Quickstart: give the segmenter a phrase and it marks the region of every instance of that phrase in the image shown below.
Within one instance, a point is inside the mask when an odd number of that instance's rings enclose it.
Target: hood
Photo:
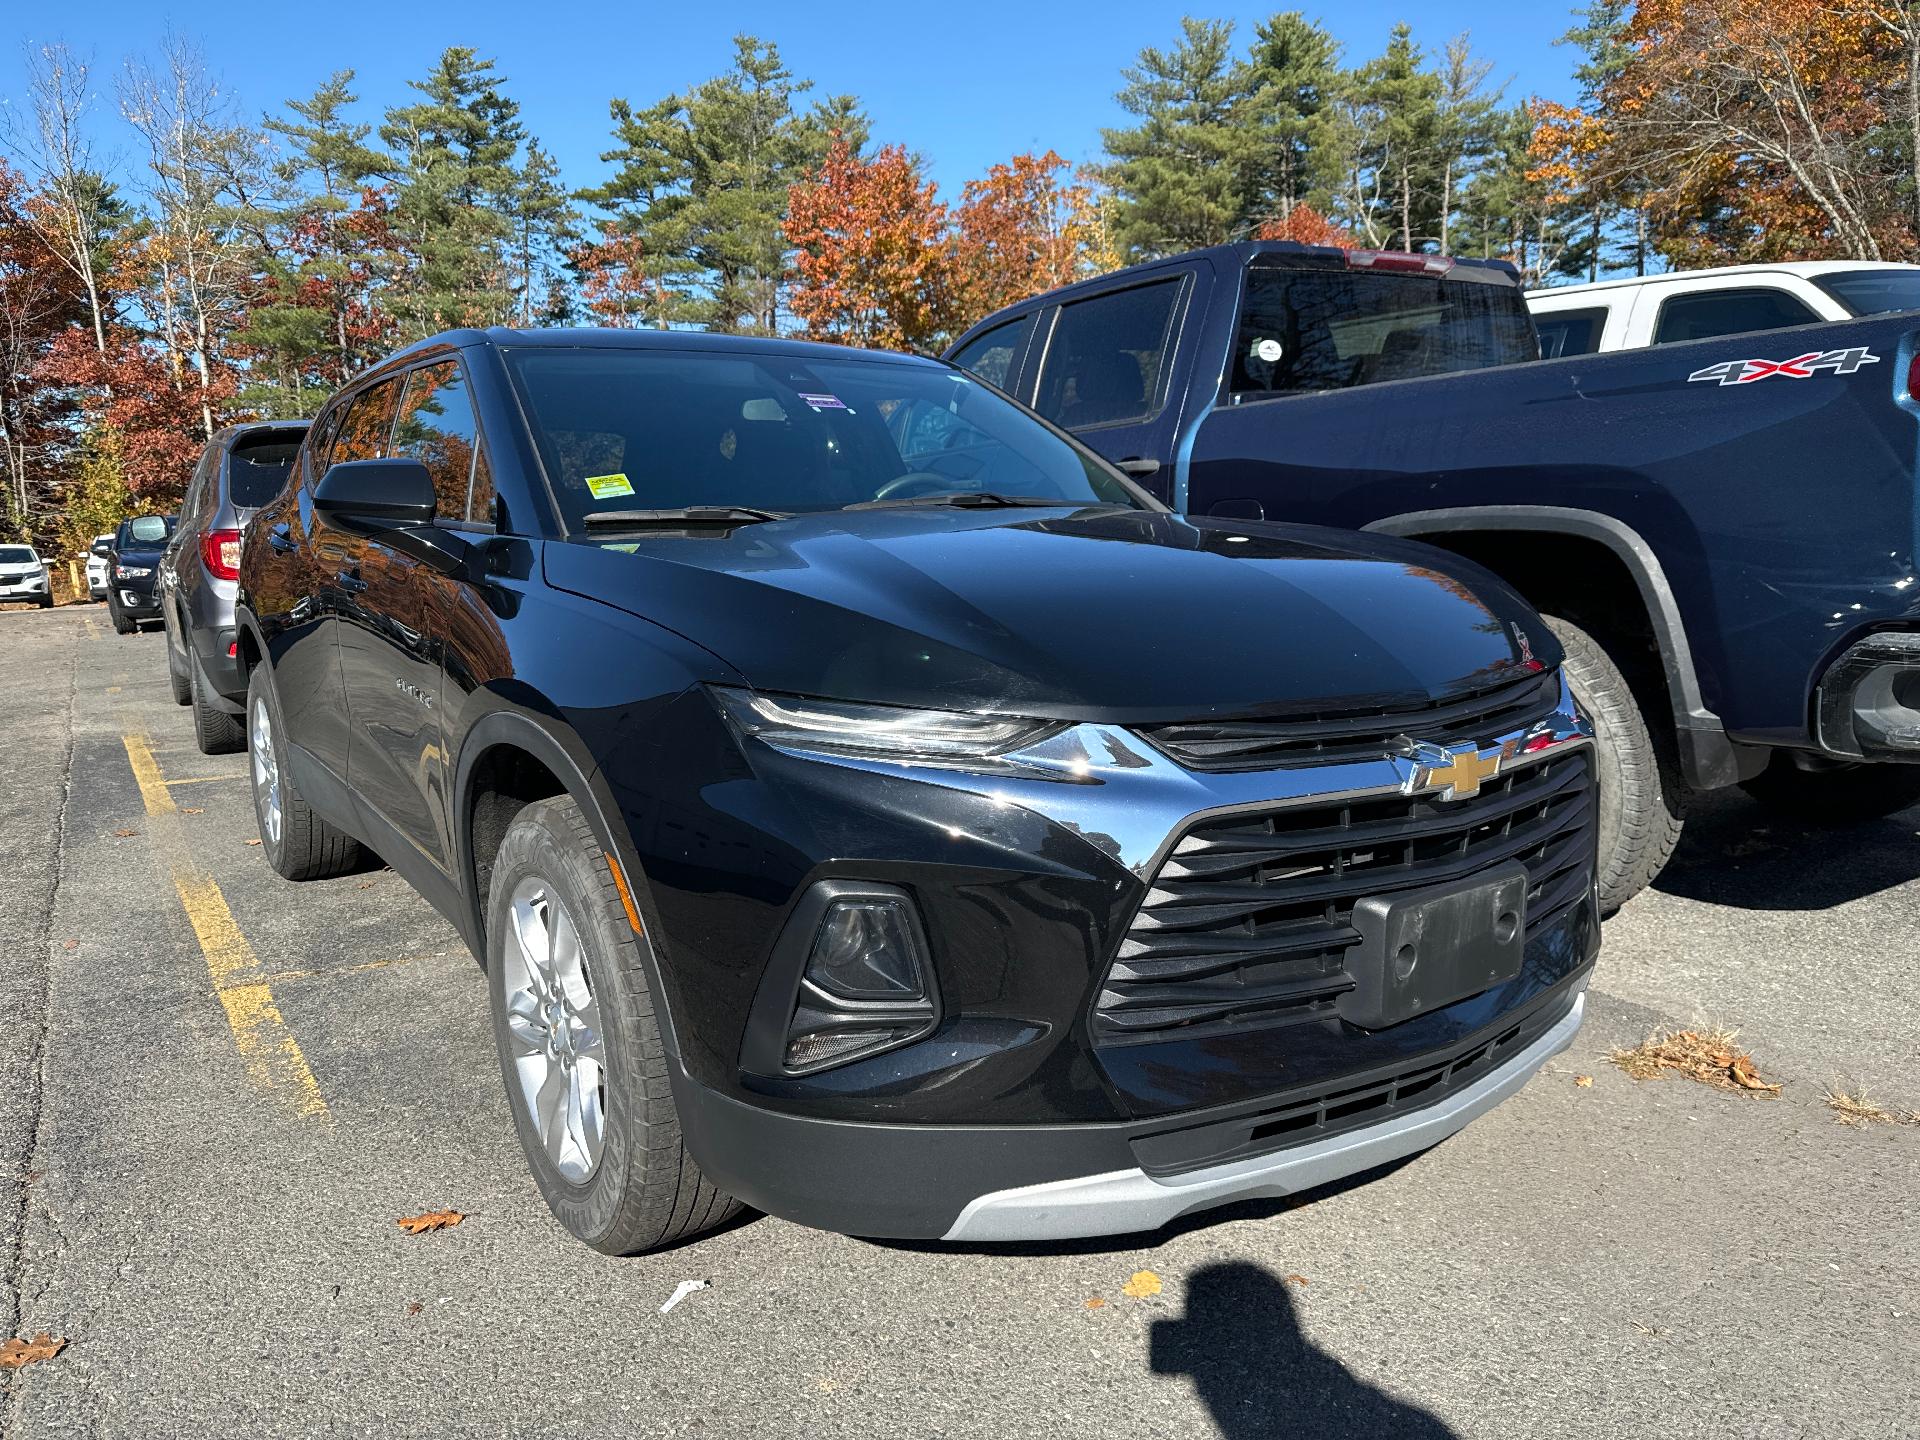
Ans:
[[[108,563],[137,566],[155,566],[164,552],[164,542],[148,547],[129,548],[118,551],[116,556],[107,557]]]
[[[1139,511],[911,508],[817,514],[723,531],[621,536],[545,546],[548,583],[639,615],[707,647],[759,690],[847,700],[1129,723],[1425,704],[1458,696],[1559,661],[1559,650],[1534,613],[1496,578],[1456,558],[1411,542],[1337,531]]]

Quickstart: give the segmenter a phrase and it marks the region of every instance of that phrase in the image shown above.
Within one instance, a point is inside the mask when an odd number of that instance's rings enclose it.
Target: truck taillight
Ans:
[[[241,553],[241,532],[236,529],[222,529],[204,532],[201,537],[201,553],[204,566],[210,574],[219,579],[230,580],[237,579]]]
[[[1455,261],[1449,256],[1366,250],[1347,250],[1346,259],[1349,268],[1373,269],[1425,274],[1444,275],[1454,267]]]
[[[1920,351],[1917,351],[1910,362],[1907,374],[1907,399],[1912,400],[1920,399]]]

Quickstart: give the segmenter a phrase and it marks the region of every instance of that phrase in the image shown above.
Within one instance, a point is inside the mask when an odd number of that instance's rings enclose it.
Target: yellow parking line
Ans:
[[[301,1117],[331,1118],[326,1102],[293,1034],[282,1017],[255,953],[240,931],[216,882],[192,864],[182,836],[172,832],[179,814],[145,735],[130,730],[122,739],[148,815],[157,822],[153,837],[202,951],[217,995],[222,1002],[239,1054],[253,1079],[266,1089],[283,1092]]]

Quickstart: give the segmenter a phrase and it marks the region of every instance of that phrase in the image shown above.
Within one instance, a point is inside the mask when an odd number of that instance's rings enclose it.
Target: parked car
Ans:
[[[177,517],[166,515],[145,515],[124,520],[117,529],[108,557],[112,582],[107,599],[109,614],[117,632],[123,635],[134,633],[142,622],[161,619],[155,573]]]
[[[743,1202],[805,1223],[867,1235],[1006,1240],[1139,1230],[1237,1197],[1288,1193],[1427,1147],[1514,1091],[1575,1032],[1597,939],[1589,733],[1561,679],[1554,639],[1509,588],[1474,565],[1406,540],[1174,515],[1088,451],[957,369],[926,359],[689,333],[457,331],[400,353],[332,398],[312,425],[289,489],[249,523],[236,605],[262,854],[286,878],[336,874],[369,845],[446,915],[484,961],[510,1107],[535,1177],[560,1222],[599,1249],[631,1252],[699,1231]]]
[[[1920,265],[1858,261],[1801,261],[1722,267],[1535,290],[1525,296],[1546,358],[1684,342],[1920,309]]]
[[[14,544],[0,544],[0,604],[21,601],[30,601],[44,608],[50,608],[53,603],[49,573],[35,549],[31,546]]]
[[[1418,537],[1485,565],[1535,604],[1567,650],[1571,686],[1597,728],[1602,801],[1600,884],[1603,909],[1615,909],[1652,880],[1675,848],[1690,794],[1736,784],[1801,818],[1854,821],[1920,803],[1920,564],[1915,554],[1919,382],[1909,363],[1920,321],[1892,316],[1542,363],[1514,270],[1503,263],[1257,242],[1194,252],[1081,283],[999,312],[960,338],[949,357],[1037,408],[1185,514],[1308,521]],[[965,455],[928,462],[964,479]]]
[[[115,537],[112,532],[95,537],[89,549],[86,565],[86,577],[90,599],[97,601],[106,599],[109,588],[109,577],[110,553]]]
[[[209,441],[191,479],[176,528],[158,568],[170,683],[175,702],[192,707],[197,746],[206,754],[238,751],[244,744],[245,679],[238,661],[234,606],[243,528],[254,511],[285,488],[307,421],[260,422],[226,427]]]

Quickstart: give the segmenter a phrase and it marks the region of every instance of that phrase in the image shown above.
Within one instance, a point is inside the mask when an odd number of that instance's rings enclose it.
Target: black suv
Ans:
[[[284,489],[308,421],[255,422],[227,427],[210,439],[189,483],[180,518],[159,567],[159,587],[172,695],[178,704],[192,706],[197,745],[203,753],[222,753],[242,748],[246,678],[239,667],[234,612],[242,532],[253,512]]]
[[[156,579],[161,557],[176,524],[177,516],[146,515],[125,519],[117,529],[107,556],[108,583],[107,600],[109,614],[117,632],[123,635],[134,633],[141,622],[161,618]]]
[[[1063,433],[956,368],[925,359],[684,333],[460,331],[402,352],[334,397],[312,426],[288,490],[254,516],[243,547],[237,612],[255,801],[267,860],[291,879],[338,873],[370,845],[450,918],[484,963],[510,1108],[539,1186],[567,1229],[610,1252],[653,1247],[717,1222],[739,1201],[809,1224],[876,1236],[1011,1240],[1136,1231],[1233,1198],[1290,1193],[1427,1147],[1513,1092],[1574,1034],[1597,941],[1590,730],[1572,707],[1552,637],[1506,586],[1472,565],[1408,541],[1174,515]]]

